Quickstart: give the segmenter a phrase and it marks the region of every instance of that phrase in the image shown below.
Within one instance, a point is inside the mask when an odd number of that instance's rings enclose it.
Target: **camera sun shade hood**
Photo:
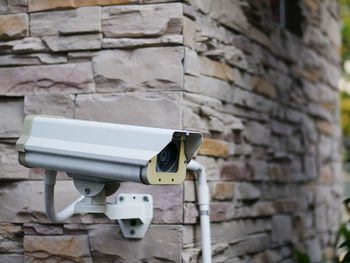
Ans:
[[[78,158],[83,160],[109,162],[135,166],[146,167],[152,158],[156,156],[174,137],[182,136],[184,143],[184,152],[187,163],[189,162],[202,141],[202,134],[198,132],[164,129],[108,123],[82,120],[68,119],[61,117],[28,115],[25,119],[22,133],[16,144],[16,149],[19,153],[19,160],[22,165],[29,167],[41,167],[47,169],[59,170],[59,166],[55,169],[55,163],[50,167],[41,164],[36,161],[34,165],[29,162],[26,155],[29,153],[41,154],[43,158],[50,155],[63,156],[66,158]]]

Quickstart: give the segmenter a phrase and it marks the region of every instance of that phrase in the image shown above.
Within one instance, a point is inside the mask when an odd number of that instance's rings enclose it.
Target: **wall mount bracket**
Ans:
[[[111,185],[100,183],[74,179],[74,183],[79,192],[85,197],[75,205],[75,213],[103,213],[110,219],[118,221],[122,233],[125,238],[140,239],[144,237],[151,223],[153,216],[153,199],[151,195],[147,194],[130,194],[122,193],[117,196],[115,203],[106,203],[106,196],[110,195],[117,191],[120,185]]]

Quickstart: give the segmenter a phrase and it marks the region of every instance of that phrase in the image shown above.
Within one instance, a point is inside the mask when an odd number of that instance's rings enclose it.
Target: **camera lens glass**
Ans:
[[[177,145],[176,143],[172,141],[158,154],[157,159],[157,171],[162,172],[174,172],[178,171],[176,166],[179,154],[179,150]]]

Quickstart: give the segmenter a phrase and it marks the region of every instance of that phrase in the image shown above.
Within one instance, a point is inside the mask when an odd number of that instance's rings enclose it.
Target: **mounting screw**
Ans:
[[[135,230],[131,229],[133,230],[130,230],[130,235],[134,235],[135,234]]]
[[[85,190],[85,194],[89,194],[90,192],[90,188],[85,188],[84,192]]]
[[[119,198],[119,201],[123,201],[124,199],[123,195],[122,197],[121,195]]]
[[[148,202],[149,200],[148,196],[143,196],[143,200],[144,202]]]

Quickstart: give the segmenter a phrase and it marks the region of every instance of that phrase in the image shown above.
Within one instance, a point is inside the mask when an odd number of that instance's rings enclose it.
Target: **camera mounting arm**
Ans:
[[[148,229],[153,217],[153,199],[151,195],[143,194],[119,194],[116,199],[116,203],[106,203],[106,196],[110,195],[116,192],[121,184],[115,183],[110,184],[74,179],[74,184],[77,189],[82,195],[74,202],[57,214],[54,207],[54,190],[57,172],[49,170],[45,170],[45,207],[48,218],[53,222],[57,223],[65,220],[76,213],[104,213],[109,219],[118,220],[120,228],[124,237],[129,238],[143,238]]]

